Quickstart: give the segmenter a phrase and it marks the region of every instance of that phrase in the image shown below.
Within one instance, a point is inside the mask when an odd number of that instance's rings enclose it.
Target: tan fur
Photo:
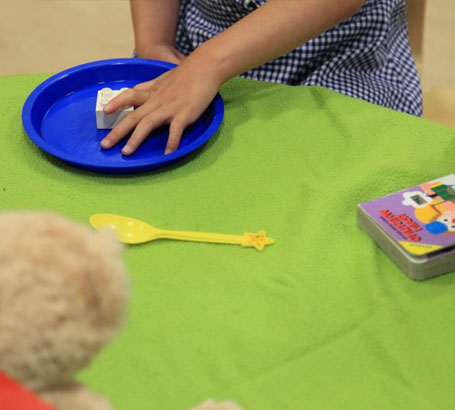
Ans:
[[[113,410],[111,404],[104,398],[91,392],[83,385],[74,383],[54,390],[48,390],[40,394],[42,399],[47,403],[52,404],[62,410]]]
[[[243,410],[236,403],[229,401],[219,403],[215,403],[214,401],[209,399],[198,406],[189,410]]]
[[[101,347],[113,339],[123,324],[128,296],[128,285],[121,255],[121,247],[110,235],[97,233],[86,227],[51,213],[10,212],[0,215],[0,368],[30,389],[50,397],[50,402],[63,410],[109,409],[96,404],[102,400],[80,386],[72,391],[74,374],[89,364]],[[80,404],[59,406],[59,402],[70,403],[72,398]],[[82,404],[89,401],[95,404]]]
[[[74,382],[74,375],[88,364],[101,348],[113,339],[123,325],[128,299],[128,282],[123,263],[121,245],[108,233],[97,233],[89,228],[52,213],[26,212],[0,213],[0,368],[28,388],[38,393],[41,398],[59,410],[113,410],[106,399],[90,391],[84,386]],[[227,402],[217,404],[209,399],[192,410],[242,410],[235,403]]]

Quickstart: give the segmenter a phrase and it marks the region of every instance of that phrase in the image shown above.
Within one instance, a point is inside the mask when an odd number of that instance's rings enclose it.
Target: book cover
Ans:
[[[413,255],[426,255],[455,245],[455,173],[433,181],[427,182],[359,205],[371,218],[377,224],[395,240],[404,250]]]

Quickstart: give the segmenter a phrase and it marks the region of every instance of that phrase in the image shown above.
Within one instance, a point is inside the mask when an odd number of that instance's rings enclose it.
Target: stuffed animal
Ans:
[[[49,403],[62,410],[112,410],[110,403],[74,381],[74,375],[88,364],[101,348],[115,337],[124,322],[128,298],[128,281],[121,254],[121,245],[108,233],[97,233],[86,227],[51,213],[12,212],[0,214],[0,368]]]
[[[195,408],[190,410],[242,410],[236,403],[229,401],[218,403],[214,402],[214,401],[209,399]]]
[[[101,348],[115,337],[124,324],[129,296],[128,278],[123,264],[122,247],[112,236],[110,232],[98,232],[53,213],[25,212],[9,212],[0,215],[0,369],[59,410],[113,410],[108,401],[74,380],[74,375],[88,365]],[[240,410],[235,404],[229,402],[217,404],[208,400],[194,410]]]

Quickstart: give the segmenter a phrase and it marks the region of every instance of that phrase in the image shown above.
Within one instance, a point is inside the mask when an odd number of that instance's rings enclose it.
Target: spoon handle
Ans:
[[[274,243],[273,239],[266,237],[264,230],[257,233],[246,233],[243,235],[236,235],[212,233],[177,231],[161,230],[159,236],[163,238],[178,240],[215,243],[234,244],[241,245],[245,247],[254,247],[257,249],[262,251],[265,246]]]

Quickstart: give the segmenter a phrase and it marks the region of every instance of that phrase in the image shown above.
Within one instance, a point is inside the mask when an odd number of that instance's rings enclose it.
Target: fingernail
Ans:
[[[108,103],[104,108],[103,110],[104,112],[109,111],[113,108],[113,104],[112,103]]]
[[[132,151],[131,147],[127,146],[126,146],[122,149],[122,153],[126,155],[128,155],[132,153]]]
[[[106,149],[110,148],[110,145],[108,141],[104,140],[100,142],[102,143],[101,144],[102,148]]]
[[[166,148],[165,151],[164,155],[167,155],[173,153],[171,152],[175,152],[169,148]]]

